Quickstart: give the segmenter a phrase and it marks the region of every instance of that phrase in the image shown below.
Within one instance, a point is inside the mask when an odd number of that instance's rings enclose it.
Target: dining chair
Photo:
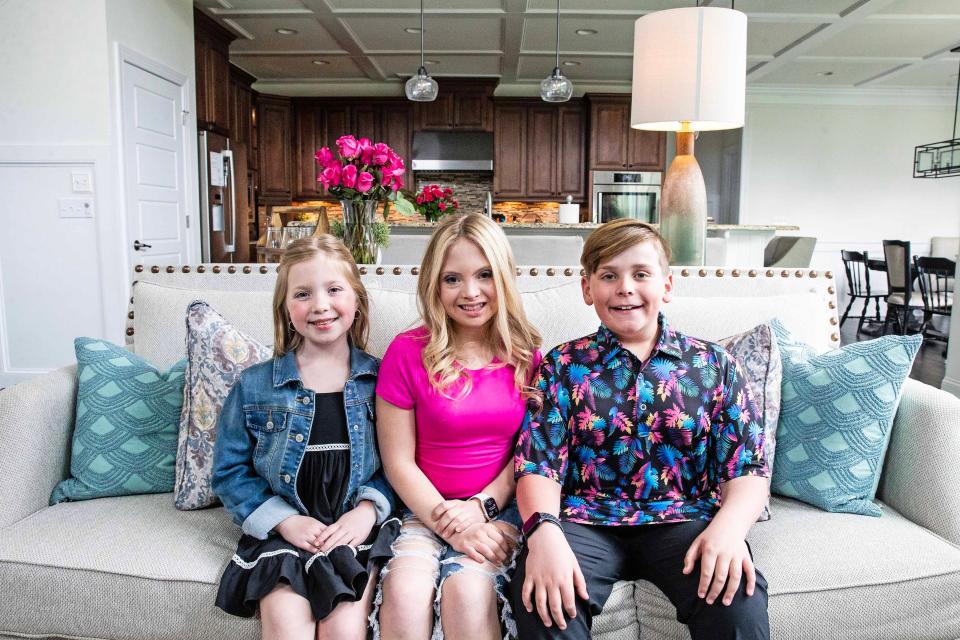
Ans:
[[[913,279],[912,266],[910,258],[910,242],[898,240],[882,240],[885,259],[888,293],[886,300],[887,306],[883,330],[884,334],[892,321],[897,322],[899,335],[906,335],[909,320],[913,311],[923,309],[923,300],[921,294],[913,289]]]
[[[920,330],[925,336],[946,342],[948,334],[930,330],[931,321],[934,316],[938,315],[950,317],[952,312],[953,294],[948,288],[950,282],[956,272],[956,261],[941,257],[924,257],[914,256],[914,265],[917,275],[923,302],[923,314],[924,318]]]
[[[857,330],[857,337],[861,333],[864,324],[869,318],[869,306],[872,299],[875,305],[875,315],[869,321],[878,323],[882,322],[880,315],[879,301],[887,296],[887,292],[878,292],[871,289],[869,261],[869,256],[868,252],[847,251],[843,250],[841,252],[848,285],[847,290],[850,300],[841,318],[840,323],[841,327],[848,317],[854,302],[859,298],[864,299],[862,314],[852,318],[859,318]]]

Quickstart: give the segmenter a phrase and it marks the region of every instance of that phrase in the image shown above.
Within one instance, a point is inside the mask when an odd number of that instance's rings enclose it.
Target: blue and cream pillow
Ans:
[[[770,322],[781,353],[783,376],[776,456],[771,487],[773,492],[800,500],[829,511],[881,516],[881,510],[874,500],[902,389],[922,340],[921,336],[886,336],[873,340],[852,344],[821,354],[799,341],[778,321]]]
[[[71,477],[58,483],[51,496],[50,505],[69,500],[83,500],[110,496],[170,492],[173,488],[178,425],[183,398],[185,359],[163,374],[142,358],[116,345],[100,340],[80,337],[74,341],[78,368],[78,388],[70,467]]]

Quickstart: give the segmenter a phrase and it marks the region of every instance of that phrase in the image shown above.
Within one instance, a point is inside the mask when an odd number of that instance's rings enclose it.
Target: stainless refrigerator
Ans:
[[[202,262],[249,262],[248,220],[250,203],[247,188],[248,183],[246,150],[244,145],[231,142],[229,138],[211,131],[200,131],[198,135],[199,143],[201,248]]]

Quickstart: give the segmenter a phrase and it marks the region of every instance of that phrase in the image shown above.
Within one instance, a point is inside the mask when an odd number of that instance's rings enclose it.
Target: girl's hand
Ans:
[[[335,547],[341,545],[355,546],[366,540],[376,522],[376,509],[372,502],[363,500],[354,508],[346,512],[334,523],[326,527],[316,540],[316,544],[320,551],[328,552]]]
[[[319,521],[309,516],[295,515],[285,519],[273,528],[288,542],[298,548],[311,553],[315,553],[320,549],[314,543],[327,527]]]
[[[500,529],[491,523],[472,524],[461,533],[454,534],[448,541],[455,550],[465,554],[473,560],[481,564],[488,561],[497,566],[503,566],[514,550],[512,541],[500,531]]]
[[[449,539],[456,534],[463,532],[469,527],[476,524],[482,524],[486,522],[482,508],[477,500],[446,500],[437,505],[431,515],[435,524],[435,530],[443,539]]]
[[[715,522],[709,526],[694,540],[684,558],[683,574],[691,574],[699,557],[701,566],[698,596],[705,599],[707,604],[713,604],[723,591],[722,604],[730,605],[739,587],[742,577],[746,578],[745,592],[747,596],[753,595],[756,581],[755,568],[745,541],[722,526],[713,526]]]

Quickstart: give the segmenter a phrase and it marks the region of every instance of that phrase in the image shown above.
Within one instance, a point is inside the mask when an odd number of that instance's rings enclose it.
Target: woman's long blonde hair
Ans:
[[[439,292],[442,270],[451,246],[458,240],[465,239],[475,243],[490,264],[498,303],[487,330],[486,345],[493,354],[501,359],[503,366],[512,365],[515,370],[515,385],[525,398],[534,396],[533,390],[529,385],[533,356],[541,343],[541,336],[527,319],[516,283],[516,268],[510,246],[501,228],[489,218],[476,214],[462,214],[448,217],[438,225],[427,246],[422,263],[417,285],[418,305],[422,320],[429,333],[428,342],[422,353],[423,363],[432,385],[444,396],[451,397],[447,391],[458,382],[462,382],[460,396],[468,394],[471,388],[470,378],[456,362],[454,325],[442,305]]]
[[[367,292],[361,281],[359,271],[353,258],[341,240],[329,234],[324,234],[297,240],[289,245],[281,258],[278,270],[273,299],[274,340],[274,357],[280,357],[300,347],[304,338],[294,330],[285,303],[288,290],[290,269],[293,265],[310,260],[320,254],[343,263],[347,281],[356,295],[358,312],[349,333],[353,345],[360,349],[366,348],[369,331],[369,300]]]

